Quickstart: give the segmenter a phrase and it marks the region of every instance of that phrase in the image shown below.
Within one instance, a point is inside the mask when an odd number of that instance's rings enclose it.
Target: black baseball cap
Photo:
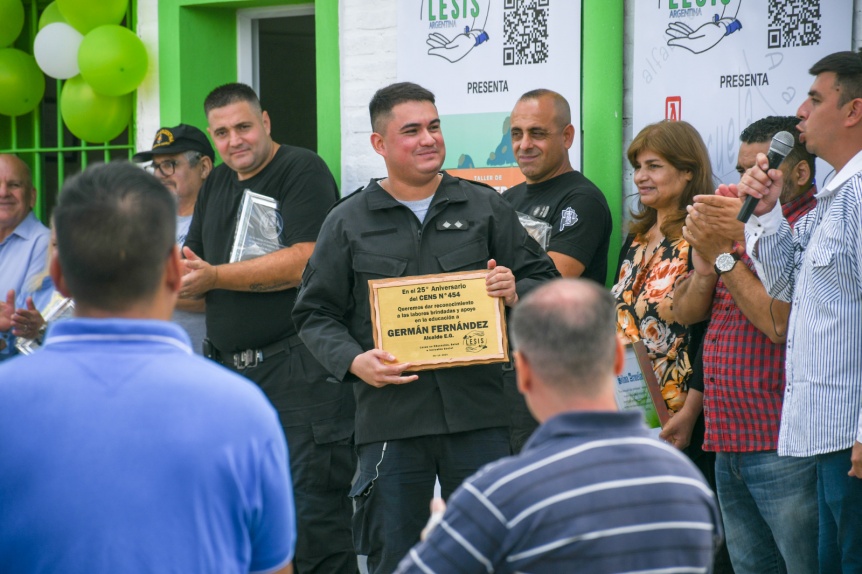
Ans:
[[[215,153],[206,135],[198,128],[185,124],[181,124],[175,127],[163,127],[159,129],[155,136],[152,150],[136,153],[132,159],[136,162],[146,162],[152,160],[153,155],[172,154],[188,151],[196,151],[208,157],[213,161],[215,160]]]

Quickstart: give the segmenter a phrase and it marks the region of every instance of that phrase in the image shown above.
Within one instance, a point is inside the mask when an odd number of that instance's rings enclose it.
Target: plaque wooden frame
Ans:
[[[395,355],[397,362],[410,362],[409,372],[471,365],[509,362],[509,351],[504,304],[502,298],[488,296],[484,286],[488,270],[478,270],[375,280],[369,280],[369,300],[375,348],[384,349]],[[399,300],[405,304],[391,309],[386,307]]]

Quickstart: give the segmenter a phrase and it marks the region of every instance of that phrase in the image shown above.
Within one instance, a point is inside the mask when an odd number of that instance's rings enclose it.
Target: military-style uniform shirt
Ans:
[[[524,230],[511,206],[490,187],[444,175],[423,222],[375,182],[337,203],[323,224],[316,248],[306,268],[293,316],[301,338],[320,362],[339,380],[358,383],[354,387],[357,401],[356,444],[436,434],[444,434],[506,425],[509,416],[503,396],[502,369],[500,363],[422,371],[414,383],[373,388],[348,372],[355,357],[374,347],[367,280],[471,270],[486,269],[489,258],[513,271],[520,297],[542,282],[558,276],[552,261]]]

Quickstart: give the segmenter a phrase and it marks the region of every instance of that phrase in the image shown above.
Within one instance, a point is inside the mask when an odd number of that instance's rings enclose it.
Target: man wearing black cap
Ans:
[[[151,162],[147,169],[157,177],[175,196],[178,204],[177,217],[177,242],[181,248],[184,243],[192,218],[195,203],[202,185],[213,168],[214,151],[205,134],[196,127],[184,124],[173,127],[164,127],[159,129],[155,136],[152,150],[138,153],[132,158],[138,162]],[[203,299],[180,299],[171,319],[185,329],[192,339],[192,347],[197,353],[201,353],[203,340],[206,334],[205,315],[205,304]]]

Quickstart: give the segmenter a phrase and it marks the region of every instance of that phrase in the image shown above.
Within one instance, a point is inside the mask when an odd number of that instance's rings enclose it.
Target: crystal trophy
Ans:
[[[523,213],[517,212],[521,224],[532,238],[536,240],[543,249],[547,251],[549,245],[551,233],[551,225],[544,221]]]
[[[283,220],[276,199],[245,189],[238,214],[235,236],[229,259],[230,263],[253,259],[283,248],[280,238],[283,227]]]
[[[65,298],[57,297],[49,304],[43,314],[43,318],[45,323],[36,338],[30,339],[18,337],[15,341],[15,345],[19,352],[24,355],[29,355],[33,353],[41,347],[43,337],[47,326],[52,323],[70,318],[74,315],[75,304],[71,298]]]

